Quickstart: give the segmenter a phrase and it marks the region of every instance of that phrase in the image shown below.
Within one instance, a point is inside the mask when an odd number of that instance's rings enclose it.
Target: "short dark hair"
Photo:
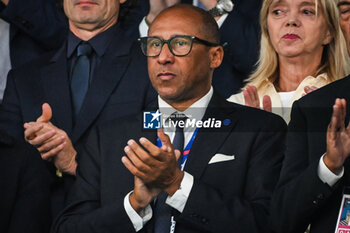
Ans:
[[[218,25],[215,19],[206,11],[198,7],[188,4],[177,4],[173,6],[166,9],[162,12],[160,13],[164,13],[173,9],[186,9],[192,11],[195,13],[199,14],[200,17],[202,22],[199,26],[199,31],[203,34],[205,38],[201,38],[207,40],[211,42],[219,44],[220,42],[220,33]]]

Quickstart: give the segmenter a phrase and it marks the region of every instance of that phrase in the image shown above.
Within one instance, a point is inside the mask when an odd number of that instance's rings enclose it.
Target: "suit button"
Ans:
[[[318,200],[313,200],[313,204],[318,205],[319,201],[318,203]]]
[[[202,218],[201,221],[202,223],[207,224],[208,222],[209,221],[205,218]]]
[[[324,194],[318,194],[317,197],[317,199],[322,200],[325,198]]]

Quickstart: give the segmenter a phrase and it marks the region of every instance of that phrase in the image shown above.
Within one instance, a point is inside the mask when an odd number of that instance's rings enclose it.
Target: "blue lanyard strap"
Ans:
[[[190,140],[183,151],[183,154],[181,163],[180,168],[181,166],[181,170],[183,170],[184,165],[187,159],[189,154],[194,141],[198,131],[198,128],[196,128]],[[160,147],[162,146],[162,143],[160,139],[158,137],[157,140],[157,146]]]

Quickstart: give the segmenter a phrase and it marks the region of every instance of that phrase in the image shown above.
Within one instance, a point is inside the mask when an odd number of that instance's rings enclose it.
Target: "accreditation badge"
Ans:
[[[343,194],[343,196],[339,212],[336,228],[335,233],[350,233],[350,194]]]

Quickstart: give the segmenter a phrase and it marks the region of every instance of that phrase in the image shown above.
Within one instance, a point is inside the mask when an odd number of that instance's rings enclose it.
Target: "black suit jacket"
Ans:
[[[303,233],[307,226],[311,223],[311,233],[333,233],[335,230],[338,213],[340,207],[343,187],[350,185],[349,167],[349,160],[347,159],[344,166],[345,173],[342,179],[335,185],[331,188],[320,180],[317,173],[318,164],[321,156],[326,152],[326,131],[332,115],[332,107],[336,98],[345,98],[347,101],[347,120],[349,115],[350,91],[350,77],[348,77],[332,83],[312,93],[307,95],[294,103],[289,126],[289,132],[287,138],[287,144],[286,157],[284,162],[280,180],[272,204],[273,208],[272,221],[276,232],[281,232],[286,233],[293,232],[298,232]]]
[[[220,27],[221,43],[227,43],[226,47],[224,47],[224,57],[221,66],[215,69],[213,77],[213,86],[223,97],[227,98],[241,91],[240,88],[244,86],[244,81],[252,72],[257,61],[260,45],[260,35],[259,16],[262,3],[262,0],[233,0],[234,4],[233,11],[229,13],[222,26]]]
[[[66,132],[77,149],[85,140],[85,136],[92,126],[120,117],[135,114],[141,110],[156,97],[155,92],[149,81],[147,73],[146,59],[141,53],[139,46],[133,43],[124,35],[122,30],[117,30],[98,67],[96,67],[92,82],[86,96],[75,125],[73,125],[73,118],[70,89],[67,67],[66,45],[52,55],[44,56],[19,68],[10,71],[0,114],[0,128],[17,138],[23,141],[23,123],[36,120],[41,114],[41,105],[45,102],[49,103],[53,111],[52,123]],[[52,173],[55,174],[55,170],[52,166]],[[64,196],[63,192],[57,196]],[[67,190],[70,185],[65,188]]]
[[[40,156],[36,150],[27,145],[17,142],[6,134],[0,131],[0,220],[0,232],[5,233],[18,233],[22,232],[33,233],[48,233],[51,223],[50,208],[50,189],[51,179]]]
[[[29,1],[17,0],[10,0],[7,6],[0,2],[0,17],[9,23],[10,23],[10,52],[11,64],[13,68],[17,67],[29,61],[37,58],[44,53],[59,48],[65,40],[67,34],[68,26],[65,16],[62,9],[56,6],[57,0],[33,0]]]
[[[220,233],[231,232],[253,232],[258,233],[269,232],[266,222],[269,214],[269,205],[272,192],[277,181],[282,160],[286,127],[284,121],[278,116],[259,110],[227,102],[214,93],[203,119],[212,118],[219,120],[229,119],[230,124],[219,129],[199,129],[198,133],[185,166],[185,171],[194,176],[194,184],[183,213],[174,213],[177,223],[175,232],[215,232]],[[70,204],[56,222],[52,232],[69,233],[80,232],[121,233],[134,232],[133,226],[124,209],[123,200],[127,193],[133,190],[133,175],[122,165],[121,158],[124,154],[123,149],[130,138],[137,140],[143,135],[155,143],[156,139],[156,131],[150,131],[142,130],[141,112],[137,117],[119,120],[97,128],[93,130],[79,160],[77,179],[71,194]],[[234,160],[207,164],[216,153],[235,156]],[[144,228],[141,232],[152,232],[152,219]]]

